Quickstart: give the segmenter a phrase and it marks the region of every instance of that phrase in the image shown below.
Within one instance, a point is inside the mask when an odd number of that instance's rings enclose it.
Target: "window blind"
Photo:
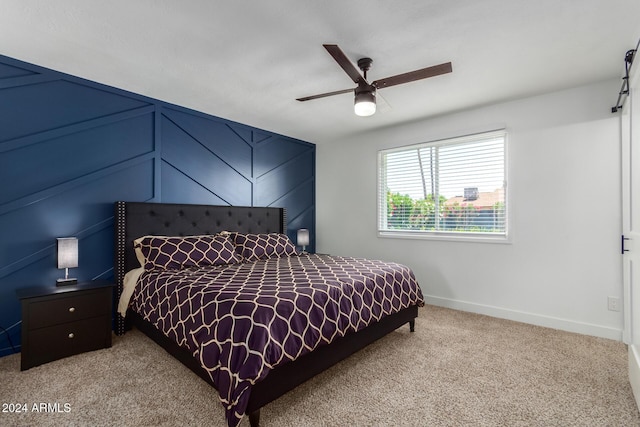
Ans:
[[[486,235],[506,236],[507,227],[506,172],[506,132],[502,130],[379,151],[378,203],[379,231],[383,233],[414,233],[423,234]]]

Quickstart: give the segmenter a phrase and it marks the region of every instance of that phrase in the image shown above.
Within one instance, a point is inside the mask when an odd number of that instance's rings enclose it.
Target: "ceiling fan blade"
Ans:
[[[436,76],[452,72],[451,62],[445,63],[405,73],[377,80],[371,83],[378,89],[379,89],[410,82]]]
[[[354,93],[354,89],[345,89],[343,90],[342,90],[331,92],[315,95],[299,98],[295,99],[298,101],[306,101],[336,95],[352,92],[350,93]]]
[[[366,81],[359,71],[354,65],[346,56],[340,48],[336,45],[324,44],[325,49],[329,52],[334,59],[349,76],[353,81],[354,83],[358,84],[361,80]]]

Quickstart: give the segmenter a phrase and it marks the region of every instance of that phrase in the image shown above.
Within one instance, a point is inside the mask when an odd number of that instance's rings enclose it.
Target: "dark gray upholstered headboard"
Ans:
[[[264,207],[245,207],[138,202],[121,202],[115,202],[115,241],[114,274],[117,285],[117,299],[121,295],[124,275],[130,270],[139,266],[132,243],[136,238],[147,235],[179,236],[213,234],[222,231],[235,231],[247,233],[286,233],[286,212],[284,208]],[[119,314],[115,332],[121,335],[124,331],[124,323]]]

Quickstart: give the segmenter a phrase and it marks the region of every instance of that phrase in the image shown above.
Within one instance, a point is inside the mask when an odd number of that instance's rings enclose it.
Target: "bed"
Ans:
[[[252,427],[258,427],[260,420],[260,408],[379,338],[407,323],[412,332],[419,307],[424,304],[420,289],[410,269],[399,264],[345,257],[300,253],[286,237],[287,221],[285,209],[269,207],[242,207],[134,202],[115,202],[115,276],[122,313],[126,309],[126,316],[116,315],[116,333],[120,335],[133,325],[150,337],[219,392],[229,426],[236,426],[246,413]],[[201,245],[203,241],[216,249],[215,255],[198,258],[194,265],[189,255],[186,265],[176,249],[168,258],[164,257],[168,243]]]

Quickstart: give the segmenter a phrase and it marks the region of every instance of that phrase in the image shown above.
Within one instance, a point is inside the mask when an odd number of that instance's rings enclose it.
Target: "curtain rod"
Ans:
[[[625,65],[625,74],[622,78],[623,82],[619,93],[617,101],[615,106],[611,108],[611,112],[615,113],[622,108],[622,102],[623,96],[627,96],[629,92],[629,72],[631,68],[635,55],[638,50],[640,46],[640,39],[637,44],[635,49],[628,50],[625,55],[624,59]]]

